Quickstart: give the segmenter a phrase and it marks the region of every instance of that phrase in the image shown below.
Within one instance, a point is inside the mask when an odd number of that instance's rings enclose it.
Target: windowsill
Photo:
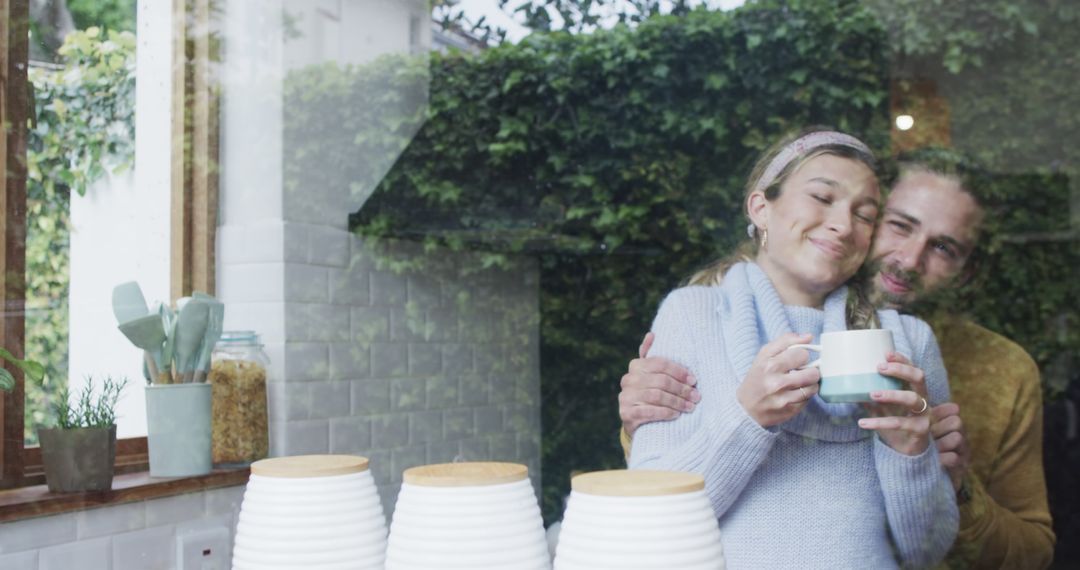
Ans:
[[[50,493],[46,485],[40,485],[0,491],[0,523],[77,511],[92,508],[116,505],[245,484],[249,475],[249,467],[225,469],[216,469],[206,475],[176,478],[152,478],[147,471],[115,475],[111,490],[80,493]]]

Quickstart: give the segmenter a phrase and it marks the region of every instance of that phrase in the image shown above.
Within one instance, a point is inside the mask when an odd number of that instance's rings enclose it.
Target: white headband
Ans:
[[[816,148],[831,145],[839,145],[849,147],[873,156],[872,152],[863,142],[852,136],[834,131],[818,131],[806,135],[794,141],[781,150],[770,162],[755,186],[754,191],[762,191],[770,185],[785,167],[798,157],[802,156]]]

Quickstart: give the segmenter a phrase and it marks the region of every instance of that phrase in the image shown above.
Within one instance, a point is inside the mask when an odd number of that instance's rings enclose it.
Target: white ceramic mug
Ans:
[[[821,356],[803,367],[816,367],[820,369],[821,379],[819,394],[824,401],[831,403],[871,402],[870,392],[881,390],[900,390],[905,388],[900,380],[883,375],[878,372],[878,365],[886,361],[886,354],[894,350],[892,331],[885,329],[865,329],[829,332],[821,334],[820,344],[795,344],[788,349],[802,348],[818,352]]]

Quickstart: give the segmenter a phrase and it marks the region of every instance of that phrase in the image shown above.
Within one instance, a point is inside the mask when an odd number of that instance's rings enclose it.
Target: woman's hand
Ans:
[[[925,375],[922,370],[916,367],[904,356],[895,352],[890,352],[887,356],[887,362],[881,364],[878,369],[881,374],[899,379],[907,383],[911,390],[888,390],[871,392],[873,402],[865,405],[872,417],[859,419],[860,428],[876,431],[881,439],[891,448],[906,455],[919,455],[927,449],[930,441],[930,418]]]
[[[787,350],[792,345],[810,342],[812,335],[797,335],[789,333],[763,346],[755,358],[746,377],[737,389],[736,395],[739,402],[750,416],[761,426],[768,427],[780,424],[795,416],[817,392],[820,373],[816,367],[797,370],[809,361],[808,350]]]

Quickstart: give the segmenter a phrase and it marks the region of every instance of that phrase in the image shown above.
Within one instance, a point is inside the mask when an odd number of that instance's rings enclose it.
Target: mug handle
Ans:
[[[796,344],[788,347],[786,350],[801,348],[821,353],[821,345],[809,344]],[[820,357],[796,369],[798,370],[803,370],[810,367],[820,367],[821,358]]]

